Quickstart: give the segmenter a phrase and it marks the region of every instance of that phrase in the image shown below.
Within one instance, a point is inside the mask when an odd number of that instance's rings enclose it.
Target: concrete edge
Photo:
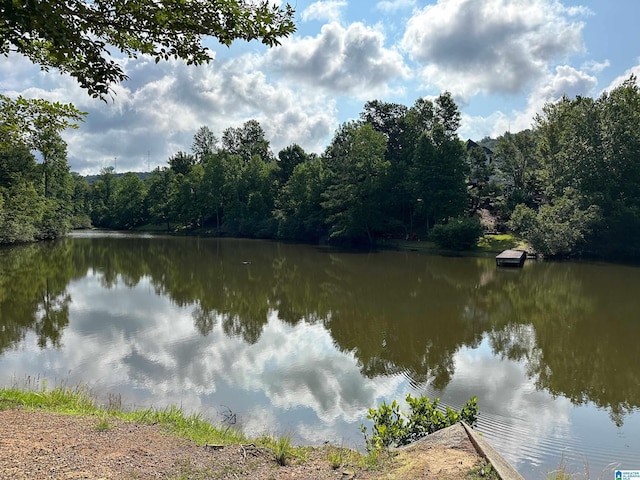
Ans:
[[[461,422],[471,442],[479,455],[489,462],[502,480],[524,480],[524,477],[517,472],[488,442],[483,439],[468,425],[464,422]]]

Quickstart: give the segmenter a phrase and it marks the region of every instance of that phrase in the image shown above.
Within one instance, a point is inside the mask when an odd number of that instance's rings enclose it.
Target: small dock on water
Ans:
[[[527,255],[525,251],[519,250],[506,250],[496,256],[496,266],[501,267],[522,267],[524,264]]]

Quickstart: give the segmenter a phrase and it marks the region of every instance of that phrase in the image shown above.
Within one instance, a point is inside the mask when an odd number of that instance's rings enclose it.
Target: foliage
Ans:
[[[200,127],[194,136],[192,144],[192,151],[198,162],[203,163],[212,155],[218,151],[218,140],[210,129],[206,125],[201,127]]]
[[[439,247],[454,250],[467,250],[475,247],[479,239],[483,232],[483,229],[477,216],[471,217],[458,217],[450,219],[447,223],[439,224],[435,225],[430,233],[430,237]]]
[[[64,2],[46,0],[25,2],[5,1],[0,8],[3,20],[0,30],[0,52],[6,56],[13,51],[20,53],[45,70],[53,67],[72,76],[94,97],[103,97],[108,94],[112,84],[120,82],[127,78],[121,65],[110,58],[113,47],[130,58],[143,54],[153,56],[156,62],[173,58],[183,59],[189,64],[199,65],[211,61],[212,55],[202,43],[203,37],[210,36],[227,46],[236,40],[259,40],[268,46],[279,45],[279,39],[294,33],[293,10],[289,4],[282,8],[267,1],[249,2],[241,0],[158,1],[150,0],[68,0]]]
[[[326,210],[331,239],[355,239],[366,238],[369,243],[373,243],[374,234],[381,229],[383,222],[381,207],[384,195],[384,179],[389,169],[389,162],[384,159],[384,153],[386,149],[386,139],[381,133],[377,132],[368,124],[360,125],[354,122],[341,126],[325,156],[330,171],[329,184],[323,195],[322,207]]]
[[[0,94],[0,196],[4,207],[0,211],[0,243],[14,243],[56,238],[67,233],[71,226],[71,218],[74,212],[73,201],[74,183],[66,159],[66,144],[60,136],[60,131],[69,127],[76,127],[75,122],[80,121],[84,114],[71,106],[39,100],[29,100],[19,97],[15,101]],[[38,165],[32,151],[38,151],[42,160]]]
[[[531,130],[526,130],[513,134],[508,132],[497,140],[494,152],[496,171],[504,198],[501,206],[503,215],[509,216],[517,204],[522,203],[534,208],[538,202],[540,196],[540,179],[541,173],[539,169],[538,140],[537,133]]]
[[[541,225],[547,225],[545,237],[554,236],[558,240],[542,243],[557,243],[565,234],[570,238],[566,248],[571,250],[575,240],[584,250],[606,255],[640,258],[640,239],[636,234],[640,229],[639,217],[633,213],[640,210],[640,165],[637,160],[640,153],[640,91],[636,77],[632,76],[610,92],[605,92],[596,100],[579,96],[574,99],[564,98],[554,104],[547,104],[536,120],[539,142],[541,177],[548,207],[540,209]],[[588,236],[589,227],[596,210],[602,221]],[[578,232],[571,224],[578,220]],[[564,199],[568,191],[573,192],[569,199]],[[552,247],[548,250],[564,250]],[[568,214],[567,209],[576,209]]]
[[[325,212],[321,205],[323,199],[322,195],[326,188],[329,173],[322,159],[313,159],[295,166],[292,174],[280,191],[276,203],[275,217],[278,222],[278,237],[301,240],[316,240],[326,235]]]
[[[565,256],[576,252],[576,248],[581,246],[592,229],[601,219],[600,208],[592,205],[585,209],[580,208],[580,201],[574,190],[567,188],[564,195],[556,200],[554,204],[548,204],[541,206],[538,212],[522,204],[517,205],[508,224],[514,231],[527,238],[531,245],[537,252],[551,256]]]
[[[266,138],[264,130],[256,120],[249,120],[240,127],[236,128],[230,127],[223,132],[222,139],[222,149],[232,155],[239,155],[247,163],[256,155],[260,157],[263,161],[269,161],[274,160],[270,149],[269,142]]]
[[[409,414],[401,413],[399,405],[395,400],[390,404],[383,403],[376,409],[370,408],[367,418],[373,421],[372,433],[369,437],[366,426],[360,426],[365,438],[367,450],[372,451],[377,451],[391,447],[406,445],[434,432],[463,421],[474,427],[477,420],[477,400],[475,396],[468,400],[462,409],[456,411],[448,407],[443,411],[438,408],[439,398],[432,400],[426,396],[414,397],[409,393],[405,399],[411,410]]]
[[[78,128],[77,122],[82,121],[86,113],[78,110],[71,104],[54,103],[41,99],[26,99],[20,96],[15,99],[0,94],[0,144],[17,146],[23,145],[35,150],[40,143],[40,138],[42,134],[58,133],[68,128]]]
[[[470,214],[474,214],[481,207],[490,208],[495,196],[495,191],[491,188],[492,178],[495,173],[495,168],[490,156],[483,148],[474,143],[467,142],[467,149],[468,177],[467,183],[468,185],[468,193],[469,201],[468,210]]]
[[[116,228],[138,228],[149,223],[172,229],[198,229],[222,235],[373,244],[381,238],[410,238],[436,230],[432,238],[447,248],[461,249],[473,247],[478,227],[462,218],[484,208],[500,230],[508,226],[544,254],[562,256],[581,254],[636,259],[640,256],[640,91],[634,76],[596,99],[566,97],[543,108],[532,129],[479,142],[493,147],[493,153],[467,141],[467,150],[456,134],[461,115],[447,91],[433,100],[419,99],[410,107],[377,101],[367,102],[359,120],[342,125],[322,155],[309,154],[296,143],[274,155],[261,125],[255,119],[223,131],[220,142],[209,128],[203,125],[194,136],[191,153],[178,152],[144,181],[105,168],[91,186],[68,170],[66,146],[59,133],[83,118],[73,107],[40,101],[0,99],[0,243],[54,238],[67,232],[71,225]]]
[[[425,225],[427,232],[433,225],[451,217],[462,215],[467,203],[466,177],[468,168],[464,149],[455,132],[459,126],[460,114],[450,95],[446,92],[438,97],[434,103],[420,99],[408,113],[408,120],[414,136],[409,181],[415,201],[414,211],[417,219]]]

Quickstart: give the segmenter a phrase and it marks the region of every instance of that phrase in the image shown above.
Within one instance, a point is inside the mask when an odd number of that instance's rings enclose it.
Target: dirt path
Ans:
[[[348,465],[333,470],[326,447],[311,449],[304,461],[294,461],[285,467],[279,466],[270,450],[250,445],[235,445],[218,448],[204,447],[163,432],[158,426],[122,422],[109,418],[110,429],[102,431],[98,429],[99,418],[92,416],[84,417],[18,410],[0,411],[0,479],[24,480],[57,479],[250,479],[258,480],[355,479],[465,479],[468,471],[480,464],[480,460],[467,438],[450,439],[449,443],[432,441],[416,445],[404,450],[377,470],[367,470]]]

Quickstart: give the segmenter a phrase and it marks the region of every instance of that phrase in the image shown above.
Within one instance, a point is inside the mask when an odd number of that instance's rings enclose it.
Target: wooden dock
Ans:
[[[521,250],[506,250],[496,256],[496,265],[499,267],[505,266],[506,267],[523,267],[526,257],[526,252]]]

